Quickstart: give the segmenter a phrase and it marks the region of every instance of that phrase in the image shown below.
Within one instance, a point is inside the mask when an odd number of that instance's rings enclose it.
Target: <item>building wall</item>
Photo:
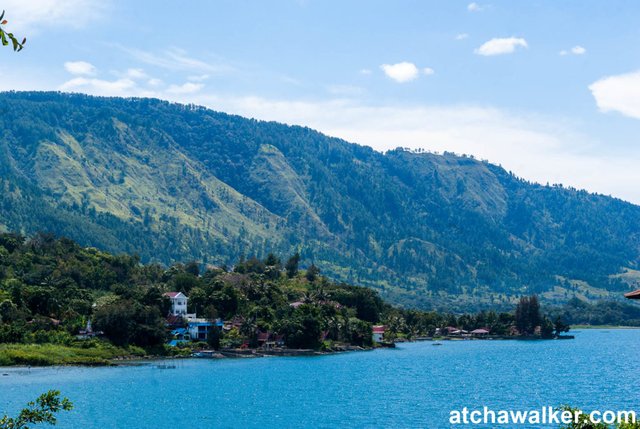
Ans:
[[[172,314],[175,315],[183,315],[187,314],[187,305],[188,299],[185,297],[178,297],[176,298],[172,298]]]
[[[199,341],[197,340],[206,341],[208,338],[208,336],[213,326],[209,323],[189,323],[188,328],[190,335],[192,340]]]

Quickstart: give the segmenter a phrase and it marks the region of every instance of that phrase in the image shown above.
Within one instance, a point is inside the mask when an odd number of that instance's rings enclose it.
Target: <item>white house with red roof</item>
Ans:
[[[167,292],[163,295],[166,296],[170,299],[171,303],[171,314],[175,316],[187,316],[187,307],[188,297],[181,292]]]
[[[374,343],[381,343],[384,339],[385,330],[386,330],[384,325],[374,325],[372,328],[372,339]]]

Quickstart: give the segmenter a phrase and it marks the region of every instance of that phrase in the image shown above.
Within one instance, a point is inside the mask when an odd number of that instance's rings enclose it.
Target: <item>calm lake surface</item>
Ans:
[[[585,409],[640,410],[640,330],[585,330],[573,332],[577,339],[562,341],[468,341],[447,342],[436,348],[429,342],[401,344],[397,349],[314,357],[209,360],[199,359],[153,362],[140,366],[108,368],[46,368],[42,369],[2,368],[0,372],[10,374],[0,377],[0,413],[14,412],[46,390],[56,388],[75,403],[75,410],[60,415],[58,428],[311,428],[326,427],[449,428],[449,411],[466,407],[480,409],[485,405],[493,409],[535,410],[543,406],[574,405]],[[159,369],[162,364],[176,364],[176,369]]]

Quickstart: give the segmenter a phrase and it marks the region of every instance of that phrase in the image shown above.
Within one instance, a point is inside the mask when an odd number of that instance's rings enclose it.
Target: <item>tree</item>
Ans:
[[[195,261],[189,261],[185,266],[185,272],[197,277],[200,275],[200,269],[199,264]]]
[[[543,317],[541,322],[540,329],[541,336],[544,338],[553,338],[554,336],[554,324],[547,316]]]
[[[322,329],[321,322],[321,316],[318,308],[308,305],[303,305],[294,310],[290,316],[282,322],[279,330],[285,335],[287,345],[292,348],[309,348],[313,349],[318,347],[320,343],[320,337]]]
[[[217,326],[212,326],[208,336],[207,342],[209,346],[210,346],[215,350],[219,350],[222,337],[222,333],[221,329]]]
[[[131,339],[134,326],[134,322],[135,312],[134,303],[128,300],[120,300],[114,303],[99,307],[95,313],[95,329],[104,331],[105,335],[110,341],[119,346],[128,345]]]
[[[320,272],[320,270],[313,264],[307,269],[306,276],[307,280],[311,282],[315,281]]]
[[[529,326],[534,332],[536,327],[541,325],[542,319],[540,312],[540,307],[538,298],[535,294],[529,297],[529,305],[528,312]]]
[[[562,333],[567,332],[570,330],[570,325],[566,324],[562,318],[561,316],[557,316],[555,320],[554,321],[554,333],[556,337],[561,335]]]
[[[541,325],[542,318],[540,312],[539,302],[537,296],[533,295],[529,297],[522,297],[519,302],[516,308],[515,317],[516,327],[521,335],[533,335],[536,329],[536,327]]]
[[[275,255],[273,253],[269,253],[264,261],[264,265],[269,266],[280,268],[281,262],[279,258]]]
[[[4,9],[0,15],[0,39],[3,46],[7,46],[11,40],[14,52],[18,52],[23,49],[26,42],[26,37],[20,42],[12,33],[8,33],[1,27],[9,22],[4,19],[5,12]]]
[[[60,398],[60,392],[55,390],[50,390],[37,398],[36,401],[28,403],[26,408],[23,409],[17,417],[3,416],[0,420],[0,429],[29,429],[29,425],[43,423],[51,425],[55,425],[57,421],[55,414],[61,411],[68,411],[72,409],[73,405],[67,398]]]
[[[297,252],[287,260],[285,267],[287,273],[287,277],[289,278],[293,278],[297,275],[299,267],[300,256],[298,252]]]

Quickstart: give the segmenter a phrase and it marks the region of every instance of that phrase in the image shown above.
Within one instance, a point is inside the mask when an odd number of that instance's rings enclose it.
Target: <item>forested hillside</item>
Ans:
[[[616,199],[567,188],[543,186],[524,181],[497,166],[467,157],[395,150],[383,154],[366,147],[331,138],[310,129],[248,119],[193,106],[185,106],[152,99],[102,98],[54,93],[0,93],[2,107],[0,149],[0,229],[28,234],[46,230],[107,251],[137,253],[144,262],[170,263],[194,259],[204,264],[234,265],[243,257],[300,252],[303,266],[313,262],[333,279],[376,288],[386,298],[401,305],[466,310],[490,307],[510,307],[518,295],[537,293],[546,301],[565,302],[574,297],[586,300],[608,299],[636,286],[640,275],[640,207]]]

